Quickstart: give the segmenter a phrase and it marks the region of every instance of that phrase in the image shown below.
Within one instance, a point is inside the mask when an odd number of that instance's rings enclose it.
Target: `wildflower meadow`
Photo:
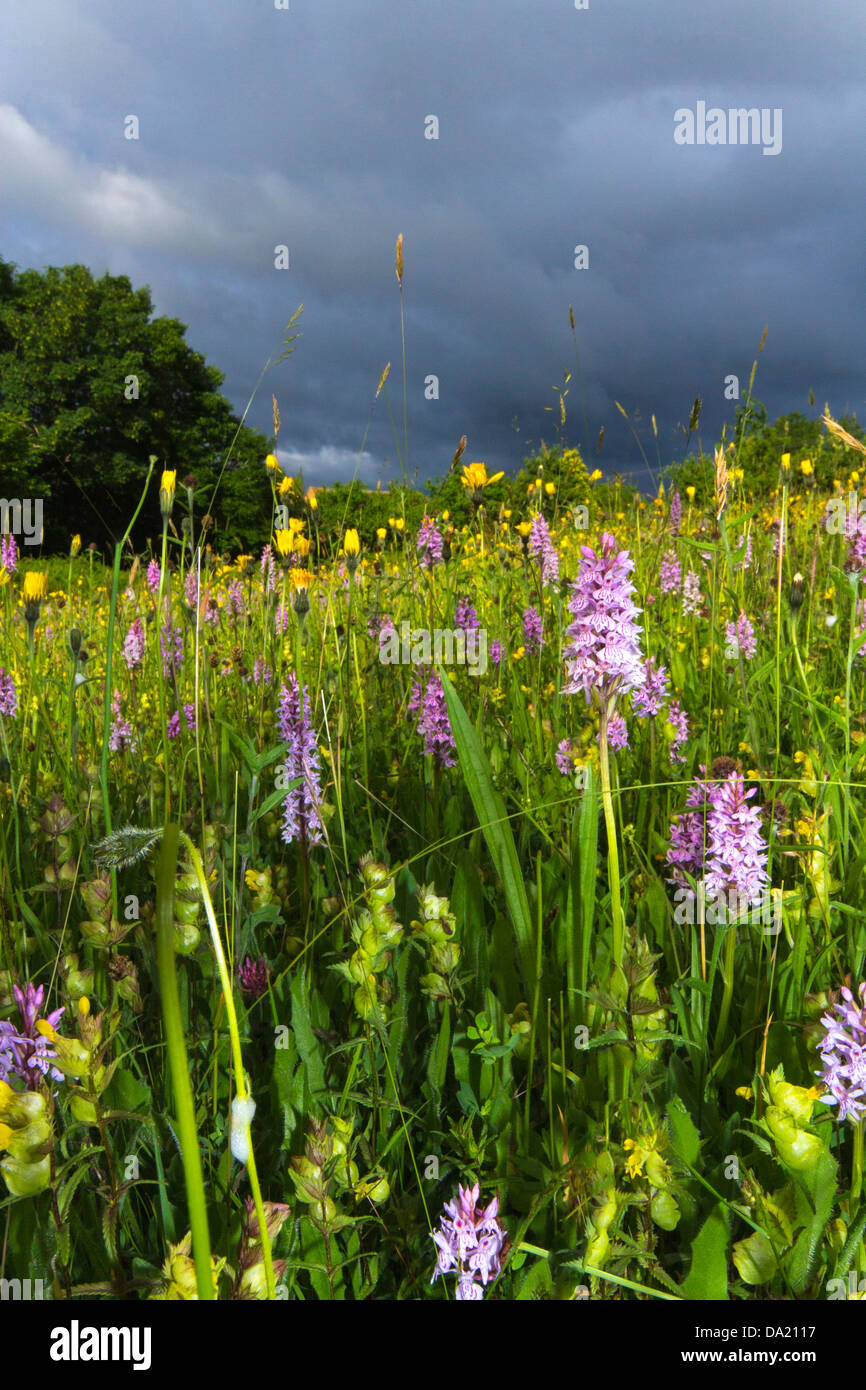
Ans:
[[[866,521],[858,493],[866,445],[825,410],[815,451],[780,451],[768,481],[749,477],[745,434],[717,444],[701,470],[672,469],[650,496],[586,466],[577,449],[549,451],[502,501],[491,500],[506,481],[459,445],[447,474],[452,506],[406,493],[367,493],[342,507],[282,472],[275,451],[261,459],[257,479],[272,526],[255,552],[219,551],[180,460],[152,457],[138,507],[156,523],[150,545],[132,544],[133,517],[108,562],[77,532],[63,555],[37,553],[4,528],[0,575],[0,1275],[37,1283],[51,1300],[815,1301],[861,1299],[866,1289],[866,943],[863,833]]]

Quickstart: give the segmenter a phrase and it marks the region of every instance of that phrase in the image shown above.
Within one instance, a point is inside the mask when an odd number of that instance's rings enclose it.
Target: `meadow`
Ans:
[[[862,1186],[866,1085],[866,848],[863,836],[866,523],[856,501],[864,448],[826,416],[837,476],[820,486],[809,458],[783,454],[776,486],[757,495],[731,447],[717,446],[711,483],[642,497],[593,473],[580,509],[540,472],[519,508],[491,507],[485,465],[456,457],[470,519],[392,517],[367,538],[356,515],[323,531],[319,500],[282,478],[275,456],[261,470],[276,521],[270,543],[258,554],[216,555],[171,467],[160,472],[162,540],[144,555],[119,545],[113,571],[75,537],[67,559],[36,560],[4,536],[0,585],[0,1278],[41,1280],[52,1299],[527,1300],[828,1300],[866,1291],[866,1206]]]

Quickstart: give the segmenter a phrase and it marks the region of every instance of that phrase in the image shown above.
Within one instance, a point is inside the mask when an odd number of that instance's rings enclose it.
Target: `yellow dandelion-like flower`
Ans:
[[[483,462],[472,462],[463,466],[461,481],[466,488],[474,492],[479,492],[504,477],[504,470],[488,477],[486,466]]]
[[[695,486],[687,486],[685,490],[686,490],[686,494],[690,502],[694,501],[696,493],[696,490]]]
[[[278,470],[280,466],[276,455],[272,454],[268,454],[265,461],[265,465],[268,470],[272,472]]]
[[[283,558],[288,558],[293,549],[293,532],[287,529],[279,529],[275,531],[274,541],[278,554]]]
[[[347,529],[344,538],[344,550],[347,556],[353,555],[358,556],[360,549],[360,542],[358,533],[356,529]]]
[[[284,476],[279,485],[278,492],[280,496],[285,496],[294,492],[295,488],[294,478],[288,476]]]
[[[25,574],[23,584],[23,595],[25,602],[40,603],[47,595],[47,574],[32,571]]]
[[[304,519],[296,518],[289,518],[288,523],[288,529],[293,533],[300,533],[306,528],[306,522]]]
[[[296,567],[289,570],[289,579],[291,586],[294,591],[302,590],[308,590],[312,583],[314,578],[313,574],[309,571],[305,569]]]

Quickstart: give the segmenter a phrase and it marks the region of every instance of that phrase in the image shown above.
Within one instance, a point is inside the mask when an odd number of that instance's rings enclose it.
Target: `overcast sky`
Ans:
[[[733,423],[736,401],[725,398],[725,377],[737,375],[742,400],[764,326],[769,327],[754,390],[771,415],[823,406],[866,416],[862,363],[866,332],[866,26],[862,0],[787,1],[591,0],[583,11],[567,0],[229,0],[4,0],[0,72],[0,255],[24,268],[80,263],[150,285],[156,311],[188,323],[187,341],[227,375],[223,389],[240,413],[298,303],[305,303],[295,354],[265,376],[247,421],[269,434],[272,391],[280,402],[280,462],[317,484],[353,475],[381,371],[391,361],[388,394],[377,401],[358,475],[371,482],[399,477],[403,430],[399,289],[393,268],[396,236],[404,234],[409,469],[421,478],[445,472],[462,433],[468,436],[467,458],[514,471],[532,444],[556,439],[557,387],[571,370],[565,437],[605,471],[637,469],[641,451],[614,403],[624,406],[653,465],[657,464],[649,417],[656,414],[662,465],[683,454],[684,425],[696,395],[704,399],[700,436],[706,449]],[[714,108],[765,111],[762,143],[698,143]],[[694,144],[676,142],[676,112],[694,112]],[[574,307],[584,405],[569,322]],[[289,247],[289,269],[274,268],[279,245]],[[139,118],[139,139],[124,138],[129,115]],[[575,247],[588,247],[588,268],[575,269]],[[425,399],[425,379],[438,377],[438,399]]]

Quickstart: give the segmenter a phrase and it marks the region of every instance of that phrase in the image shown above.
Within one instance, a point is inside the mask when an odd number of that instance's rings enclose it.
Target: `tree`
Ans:
[[[74,530],[106,544],[121,536],[139,499],[150,455],[157,455],[159,468],[177,468],[179,483],[188,473],[196,476],[199,496],[209,500],[224,458],[238,428],[238,420],[219,389],[225,376],[185,342],[186,325],[173,318],[155,317],[149,288],[133,289],[128,277],[104,275],[96,281],[84,265],[21,271],[0,258],[0,489],[45,498],[45,547],[65,549]],[[262,434],[243,426],[232,451],[232,472],[219,491],[213,511],[216,537],[228,517],[240,541],[267,533],[272,502],[262,466],[269,442]],[[153,486],[138,526],[138,539],[159,532],[157,490]],[[240,529],[236,504],[242,496],[244,509]]]

